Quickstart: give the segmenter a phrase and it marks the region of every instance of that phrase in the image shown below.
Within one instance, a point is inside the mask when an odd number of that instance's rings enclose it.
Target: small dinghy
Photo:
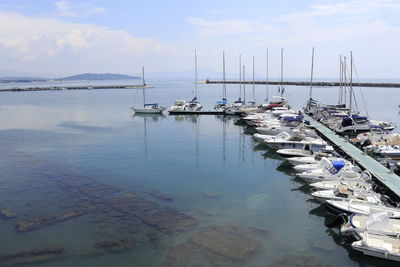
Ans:
[[[348,217],[347,223],[342,224],[340,229],[341,234],[346,235],[352,236],[358,240],[361,239],[361,233],[366,232],[373,233],[395,237],[400,236],[400,220],[396,219],[391,219],[387,212],[382,212],[369,215],[354,214]]]
[[[400,240],[398,237],[394,238],[389,236],[383,235],[379,235],[367,232],[362,233],[362,239],[358,241],[353,242],[351,246],[354,249],[361,252],[365,255],[396,261],[400,261]]]

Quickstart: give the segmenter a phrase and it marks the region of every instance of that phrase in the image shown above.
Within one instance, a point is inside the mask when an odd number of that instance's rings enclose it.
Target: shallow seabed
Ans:
[[[278,156],[253,140],[243,125],[238,125],[234,117],[202,116],[133,116],[128,107],[136,100],[139,105],[140,91],[130,90],[93,90],[89,91],[65,91],[1,93],[0,104],[0,168],[0,209],[7,208],[17,213],[15,218],[0,218],[0,264],[14,264],[33,263],[37,266],[289,266],[295,262],[305,263],[309,266],[321,264],[336,266],[389,266],[394,264],[362,255],[349,249],[348,244],[339,237],[337,229],[330,230],[323,225],[333,219],[308,193],[308,189]],[[147,93],[150,102],[161,101],[167,106],[176,98],[190,99],[191,82],[160,82]],[[397,103],[382,94],[382,90],[392,93],[391,89],[381,89],[379,94],[368,88],[365,94],[375,98],[369,114],[378,119],[388,118],[398,123]],[[288,100],[299,109],[307,97],[307,87],[287,87]],[[201,102],[210,104],[219,98],[219,86],[201,86]],[[329,100],[337,91],[331,88],[321,88],[317,93]],[[32,251],[50,247],[59,253],[36,254]],[[263,97],[265,91],[260,89],[257,93],[259,98]],[[231,98],[235,98],[236,89],[231,89]],[[17,254],[29,250],[31,254]],[[385,111],[379,103],[385,102]]]

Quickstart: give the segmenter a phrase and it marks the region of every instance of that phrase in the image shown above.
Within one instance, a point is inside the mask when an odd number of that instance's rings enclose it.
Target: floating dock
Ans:
[[[223,115],[225,114],[224,111],[219,111],[209,110],[207,111],[168,111],[170,115]]]
[[[104,89],[136,89],[149,88],[153,88],[153,86],[133,85],[95,85],[91,86],[73,86],[51,87],[16,87],[10,88],[0,89],[0,92],[12,92],[31,91],[40,91],[61,90],[83,90]]]
[[[365,169],[369,171],[373,177],[374,177],[383,184],[399,198],[400,198],[400,177],[385,167],[380,163],[353,145],[343,138],[339,136],[322,124],[320,123],[310,116],[304,114],[304,118],[309,121],[312,126],[322,135],[331,142],[338,148],[352,158],[356,162]]]

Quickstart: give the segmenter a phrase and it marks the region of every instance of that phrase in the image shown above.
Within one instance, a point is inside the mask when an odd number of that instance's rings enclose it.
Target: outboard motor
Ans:
[[[326,227],[331,228],[333,228],[341,225],[348,222],[348,218],[349,219],[347,214],[343,213],[341,214],[340,214],[330,223],[326,225]]]

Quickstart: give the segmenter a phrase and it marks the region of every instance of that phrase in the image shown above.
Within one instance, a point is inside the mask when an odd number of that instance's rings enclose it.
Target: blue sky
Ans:
[[[221,71],[221,51],[226,50],[227,72],[237,73],[239,53],[243,55],[243,62],[250,71],[252,55],[256,56],[256,71],[260,76],[265,73],[265,52],[268,47],[270,76],[279,77],[279,50],[285,48],[285,77],[309,77],[311,47],[316,46],[315,77],[334,78],[338,76],[339,56],[353,51],[357,71],[361,79],[376,78],[399,78],[400,60],[398,45],[400,41],[400,0],[364,0],[332,1],[320,0],[240,1],[234,0],[204,1],[99,1],[1,0],[0,5],[0,70],[4,70],[41,75],[66,75],[87,72],[139,73],[142,64],[151,72],[181,72],[193,70],[193,49],[198,48],[199,68],[205,70],[199,75],[207,76],[207,71]]]

